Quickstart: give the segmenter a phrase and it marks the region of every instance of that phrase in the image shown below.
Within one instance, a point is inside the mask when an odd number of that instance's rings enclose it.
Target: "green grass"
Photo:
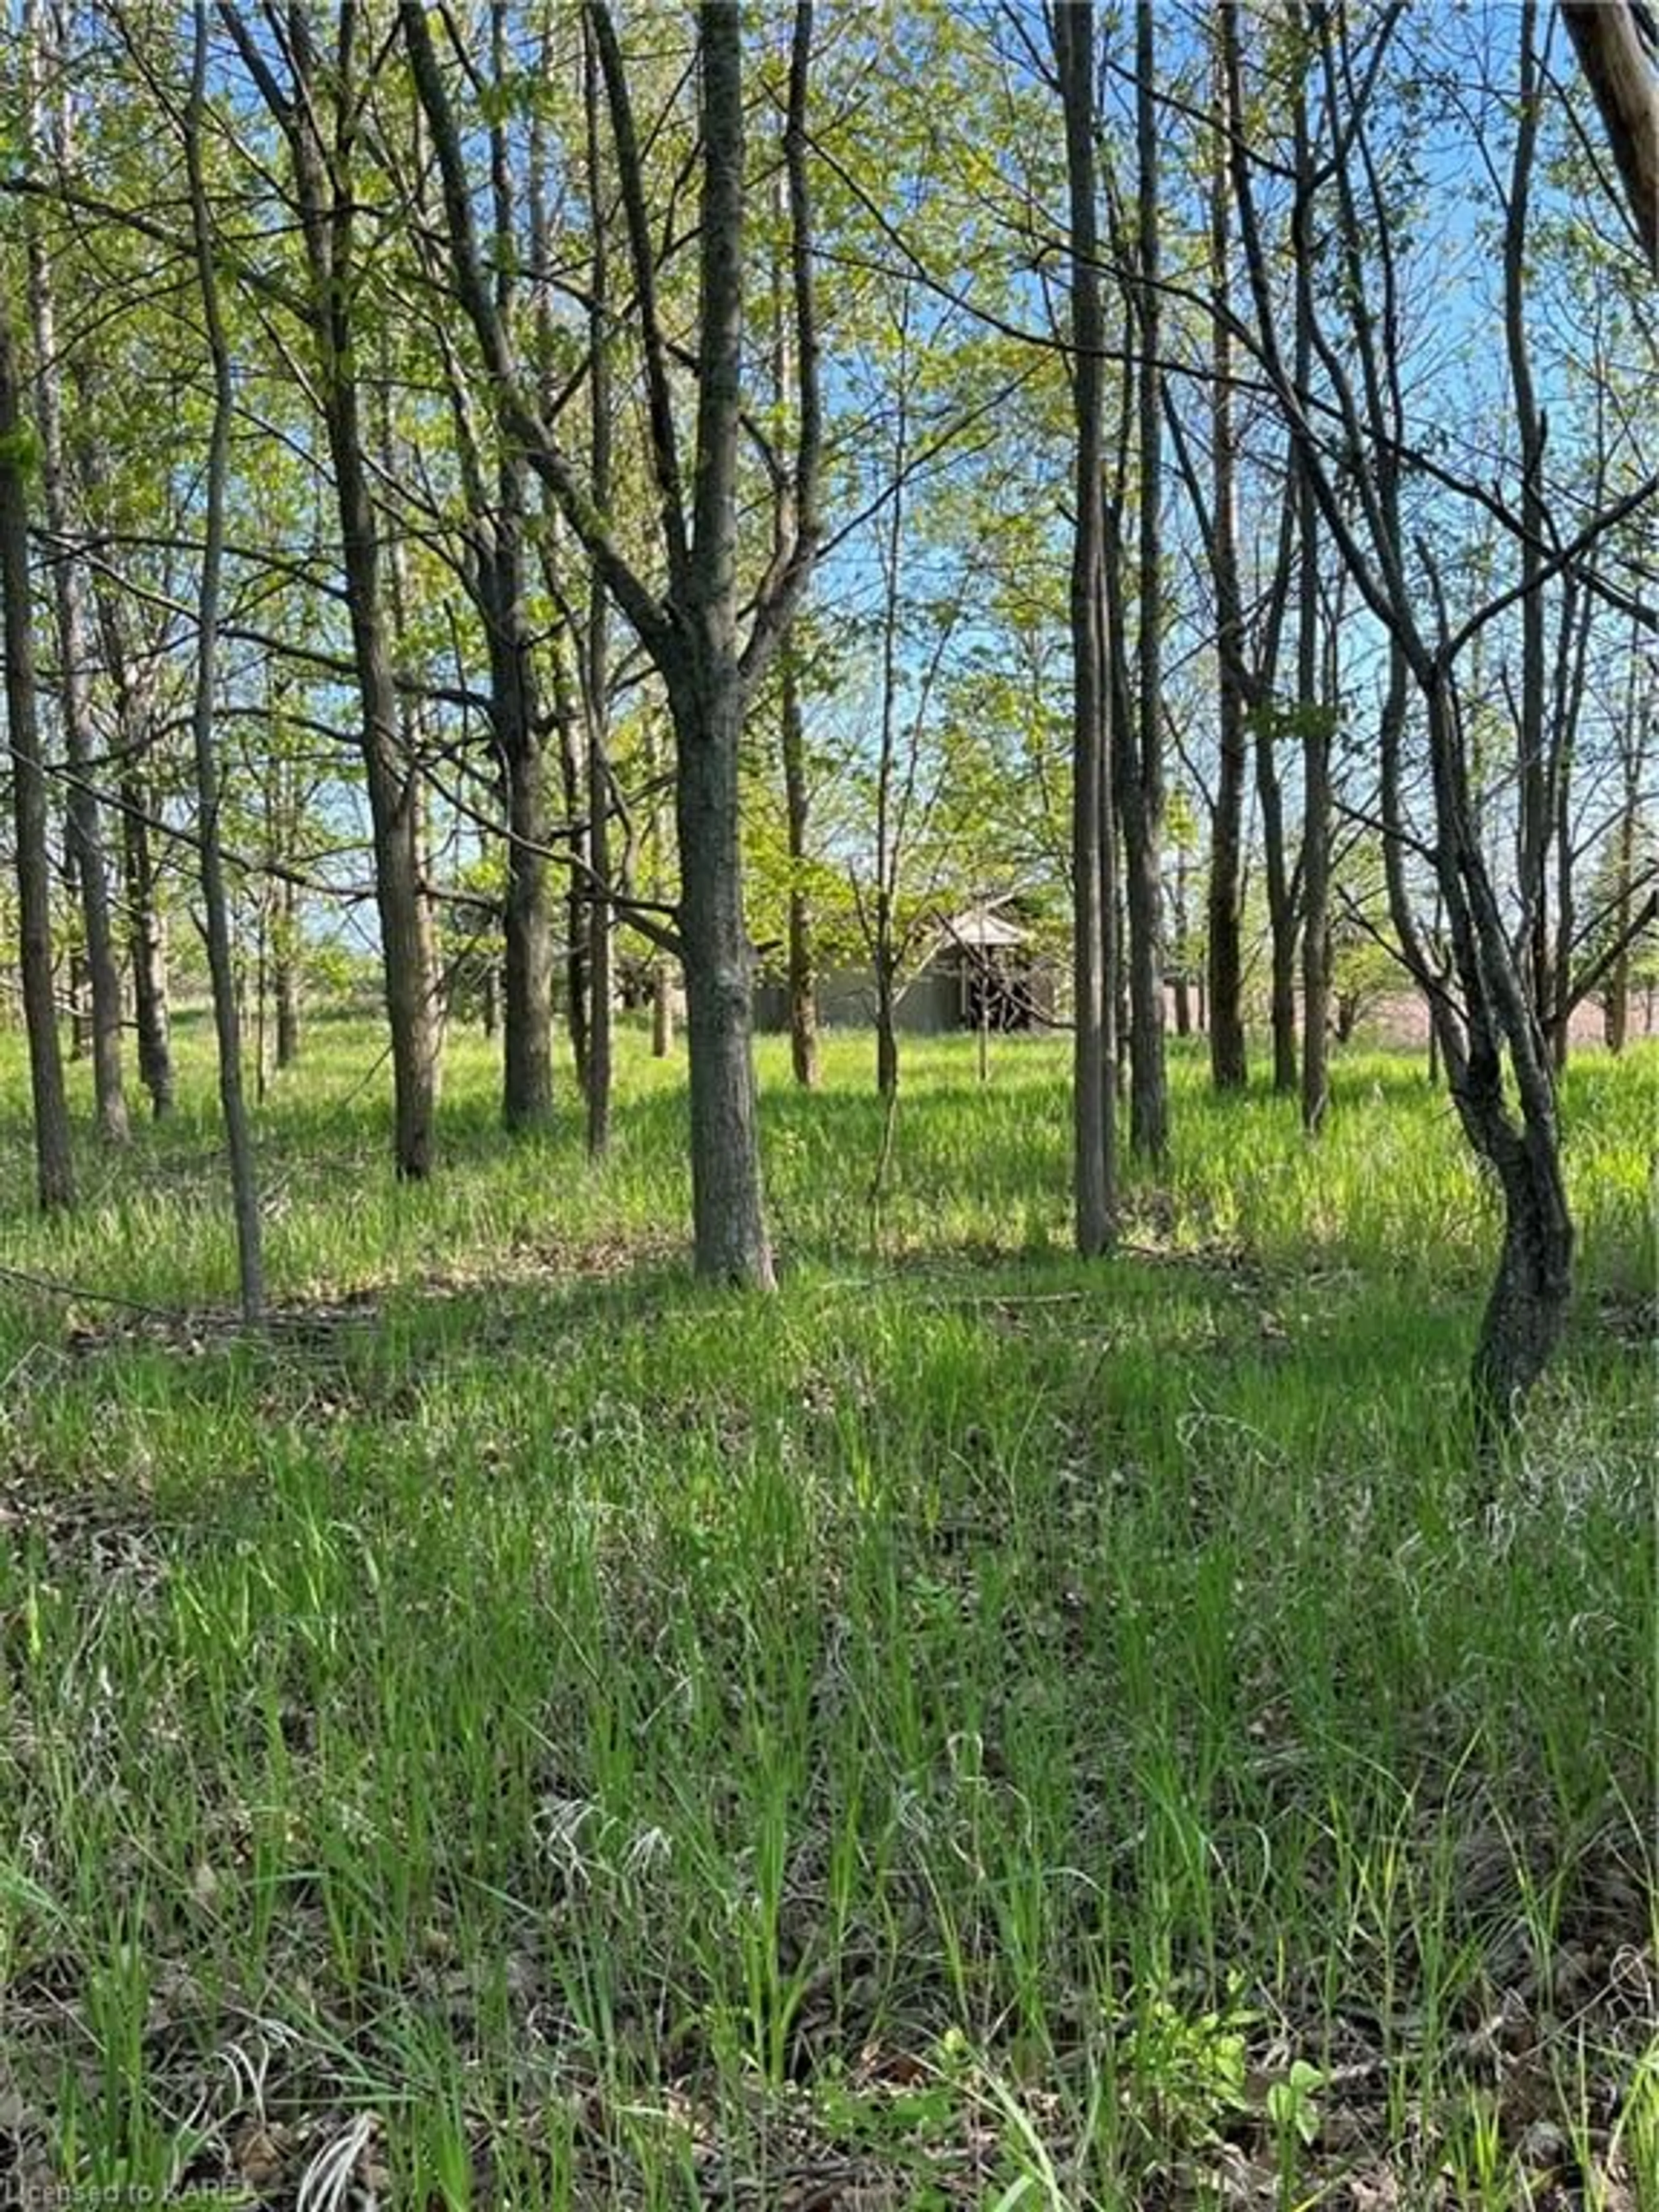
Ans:
[[[234,1275],[204,1037],[185,1034],[183,1110],[116,1162],[86,1152],[78,1214],[34,1221],[20,1054],[5,1044],[0,1319],[0,2189],[127,2190],[129,2201],[426,2207],[1072,2208],[1354,2203],[1388,2185],[1402,2207],[1659,2206],[1650,1160],[1656,1056],[1575,1067],[1564,1101],[1581,1253],[1577,1318],[1497,1509],[1478,1507],[1459,1448],[1462,1382],[1495,1245],[1496,1209],[1440,1097],[1401,1060],[1342,1058],[1327,1135],[1310,1147],[1282,1100],[1212,1101],[1197,1058],[1179,1057],[1170,1174],[1129,1183],[1124,1251],[1092,1267],[1069,1254],[1064,1046],[999,1042],[983,1088],[966,1043],[909,1048],[890,1187],[869,1206],[882,1127],[865,1039],[830,1039],[822,1094],[793,1094],[779,1048],[763,1050],[769,1173],[783,1287],[771,1302],[705,1294],[689,1281],[681,1071],[626,1041],[613,1158],[586,1165],[569,1099],[544,1139],[499,1136],[489,1054],[458,1036],[447,1076],[442,1173],[418,1190],[393,1182],[373,1030],[322,1023],[261,1114],[273,1328],[249,1340],[228,1319]]]

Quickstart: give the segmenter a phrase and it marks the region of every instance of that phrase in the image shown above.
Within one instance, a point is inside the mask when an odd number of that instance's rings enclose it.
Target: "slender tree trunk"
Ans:
[[[148,677],[130,641],[123,604],[109,578],[95,572],[91,580],[93,603],[105,665],[114,696],[116,730],[113,762],[118,779],[117,807],[120,847],[121,915],[126,958],[131,968],[137,1071],[155,1120],[167,1118],[173,1105],[166,921],[151,829],[156,803],[147,768],[157,739]],[[79,470],[84,496],[94,504],[106,480],[102,456],[94,442],[80,447]],[[95,412],[96,399],[83,374],[78,390],[83,412]]]
[[[1121,763],[1119,781],[1129,945],[1131,1146],[1139,1155],[1161,1162],[1168,1149],[1168,1101],[1164,1047],[1162,889],[1163,780],[1162,674],[1163,590],[1162,568],[1163,406],[1159,351],[1161,328],[1159,183],[1154,0],[1136,0],[1136,75],[1139,279],[1139,616],[1134,748]]]
[[[522,539],[524,520],[522,465],[510,457],[502,461],[494,545],[486,562],[486,626],[491,666],[491,712],[507,797],[507,872],[503,909],[502,1118],[509,1130],[529,1129],[545,1122],[552,1106],[551,988],[552,952],[546,843],[548,833],[545,744],[540,726],[530,630],[525,610]]]
[[[425,745],[425,702],[394,680],[401,642],[408,635],[410,607],[405,544],[396,535],[382,539],[363,453],[356,451],[354,506],[364,520],[368,560],[359,551],[357,568],[384,663],[374,679],[391,718],[386,727],[395,733],[385,764],[390,773],[381,801],[386,834],[380,834],[373,766],[368,779],[375,837],[377,894],[387,977],[393,1066],[398,1179],[422,1180],[432,1169],[449,981],[441,964],[430,884],[431,798],[422,770]],[[380,472],[394,481],[401,461],[392,407],[392,380],[383,332],[378,424]],[[354,375],[346,397],[354,419],[362,395]],[[349,599],[355,599],[350,556],[346,564]],[[406,1060],[406,1072],[400,1074],[400,1048]],[[357,444],[353,434],[338,450]]]
[[[434,1167],[441,1023],[435,944],[422,867],[422,784],[417,763],[404,754],[380,589],[378,547],[361,451],[356,440],[354,401],[331,437],[343,511],[357,518],[345,528],[347,586],[365,727],[364,740],[386,1009],[391,1035],[394,1092],[394,1162],[400,1179],[423,1180]]]
[[[1174,1009],[1176,1036],[1185,1040],[1193,1035],[1193,1020],[1189,951],[1189,917],[1187,850],[1184,842],[1176,852],[1173,913],[1175,957]]]
[[[1553,1073],[1523,972],[1514,957],[1486,862],[1472,831],[1462,744],[1449,678],[1437,666],[1428,672],[1425,688],[1439,835],[1436,869],[1445,896],[1455,961],[1464,996],[1463,1036],[1443,1010],[1437,1022],[1455,1102],[1468,1139],[1496,1171],[1504,1201],[1504,1225],[1498,1265],[1480,1326],[1471,1377],[1478,1457],[1489,1466],[1516,1428],[1522,1407],[1561,1340],[1571,1303],[1574,1234],[1563,1176]],[[1514,1078],[1514,1104],[1505,1094],[1504,1051]]]
[[[297,886],[286,876],[278,881],[274,945],[274,985],[276,1022],[276,1065],[279,1071],[295,1066],[301,1058],[302,1027],[300,972],[301,933]]]
[[[787,644],[782,651],[781,670],[780,728],[786,803],[786,829],[791,876],[787,921],[787,978],[792,1069],[795,1083],[810,1090],[818,1082],[817,983],[812,904],[803,878],[806,860],[810,801],[799,677],[793,651]]]
[[[814,1088],[818,1076],[815,959],[811,903],[805,885],[810,799],[799,663],[792,638],[784,639],[779,651],[779,735],[784,787],[786,836],[790,878],[787,914],[787,992],[793,1076],[799,1086]],[[794,380],[785,263],[777,256],[773,262],[771,291],[773,397],[781,416],[788,406]],[[782,557],[797,529],[793,484],[780,472],[774,486],[774,557]],[[787,213],[786,177],[780,170],[775,190],[775,216],[781,227]]]
[[[150,820],[154,802],[150,787],[136,767],[123,769],[120,787],[124,881],[128,917],[129,951],[133,976],[137,1054],[140,1079],[150,1098],[153,1118],[164,1121],[172,1112],[174,1101],[166,931],[150,832]]]
[[[683,585],[695,672],[669,665],[677,742],[676,814],[682,878],[680,915],[686,977],[695,1256],[699,1277],[763,1289],[774,1287],[773,1260],[763,1218],[757,1091],[752,1055],[752,957],[743,908],[739,763],[748,691],[738,648],[737,474],[743,341],[744,120],[739,16],[737,7],[706,0],[701,11],[702,114],[705,160],[699,250],[699,380],[693,524]]]
[[[1305,457],[1297,454],[1296,493],[1297,537],[1297,699],[1302,720],[1304,799],[1302,935],[1303,1018],[1300,1115],[1305,1133],[1315,1135],[1322,1124],[1328,1100],[1329,921],[1331,814],[1330,727],[1321,695],[1319,538],[1316,494]],[[1299,389],[1308,389],[1313,373],[1314,275],[1304,225],[1294,225],[1296,279],[1295,356]],[[1295,157],[1299,191],[1312,190],[1312,161],[1308,133],[1304,79],[1298,70],[1293,104]]]
[[[895,915],[906,854],[898,744],[898,714],[902,678],[900,653],[901,598],[908,503],[906,495],[914,363],[911,343],[911,303],[908,289],[901,295],[896,333],[896,354],[890,470],[893,489],[888,506],[881,562],[883,599],[881,619],[879,730],[875,798],[875,883],[868,933],[876,992],[877,1088],[882,1098],[896,1097],[899,1079],[899,1048],[893,1013],[898,960]]]
[[[891,898],[884,885],[875,892],[875,927],[872,962],[876,995],[877,1085],[878,1095],[888,1100],[896,1096],[900,1076],[899,1051],[896,1020],[897,953],[895,942]]]
[[[1631,991],[1631,933],[1640,796],[1639,779],[1631,772],[1636,763],[1627,756],[1626,787],[1617,834],[1615,901],[1610,924],[1617,950],[1605,981],[1603,1001],[1604,1037],[1608,1052],[1616,1055],[1622,1052],[1627,1042]]]
[[[590,875],[587,884],[589,1018],[586,1078],[587,1113],[586,1139],[589,1157],[599,1158],[608,1149],[613,1077],[613,937],[610,842],[611,775],[609,738],[609,599],[605,585],[596,570],[591,579],[581,690],[586,738]],[[590,198],[592,210],[590,285],[590,479],[594,503],[604,513],[611,498],[613,394],[611,366],[610,257],[604,206],[600,129],[600,75],[591,24],[584,18],[584,87]]]
[[[101,809],[94,778],[88,675],[89,655],[81,568],[68,550],[70,535],[58,381],[56,301],[51,258],[37,223],[28,226],[29,293],[37,361],[35,383],[46,523],[58,552],[54,569],[56,629],[60,666],[58,696],[69,775],[66,842],[75,871],[84,939],[85,981],[97,1127],[106,1144],[123,1145],[130,1133],[122,1068],[123,997],[114,939]],[[62,56],[48,52],[36,0],[27,0],[23,43],[31,135],[38,160],[50,134],[54,158],[66,163],[70,154],[69,114],[60,97],[53,131],[46,132],[40,74],[46,67],[62,68]]]
[[[3,600],[5,696],[12,772],[21,986],[29,1052],[39,1204],[44,1212],[69,1208],[76,1198],[70,1138],[54,995],[47,793],[38,719],[31,619],[32,600],[21,394],[12,330],[3,298],[0,296],[0,599]]]
[[[566,817],[572,825],[569,835],[571,864],[565,900],[566,947],[565,970],[566,1016],[577,1084],[585,1101],[587,1092],[591,1005],[586,869],[591,852],[584,787],[583,759],[577,744],[580,711],[570,664],[574,644],[567,627],[562,623],[550,643],[553,716]]]
[[[552,927],[547,854],[549,768],[526,599],[527,465],[509,428],[497,417],[494,499],[487,495],[488,465],[471,423],[467,400],[459,389],[454,404],[462,423],[464,465],[478,510],[475,528],[477,591],[490,661],[490,717],[505,790],[507,837],[501,960],[502,1120],[508,1130],[520,1131],[543,1125],[552,1112]],[[489,162],[495,235],[494,277],[495,307],[505,328],[512,328],[516,302],[517,228],[512,142],[499,106],[489,118]],[[500,94],[514,65],[505,0],[490,0],[490,64],[495,91]],[[539,146],[532,152],[532,254],[540,267],[545,241],[538,167]],[[495,964],[489,965],[484,1000],[487,1034],[494,1036],[497,1016]],[[458,388],[463,374],[451,368]]]
[[[93,1040],[88,963],[83,944],[70,939],[63,953],[64,978],[61,993],[68,1017],[70,1062],[79,1063],[87,1057]],[[60,868],[61,887],[67,907],[73,912],[80,907],[79,874],[67,826]]]
[[[200,868],[217,1046],[219,1090],[228,1150],[238,1250],[240,1303],[244,1321],[256,1324],[264,1312],[264,1293],[260,1212],[253,1155],[242,1086],[240,1024],[234,975],[229,915],[220,834],[220,783],[213,740],[219,612],[224,556],[225,501],[234,395],[231,363],[220,310],[210,216],[202,169],[202,119],[205,100],[209,37],[206,0],[196,0],[194,9],[195,65],[184,128],[198,277],[213,374],[214,398],[207,465],[204,553],[198,608],[198,656],[192,719]]]
[[[1092,0],[1054,10],[1051,20],[1066,134],[1071,253],[1070,284],[1075,453],[1071,586],[1073,820],[1072,826],[1073,1036],[1073,1169],[1075,1242],[1079,1254],[1090,1258],[1107,1249],[1115,1234],[1115,1094],[1107,1053],[1109,1017],[1105,846],[1112,836],[1104,697],[1103,465],[1104,319],[1101,304],[1095,151],[1095,22]]]
[[[739,751],[742,726],[741,686],[734,657],[719,656],[698,688],[683,684],[673,703],[678,761],[676,811],[682,874],[680,916],[685,967],[690,1104],[690,1138],[696,1271],[704,1279],[757,1288],[773,1287],[773,1265],[762,1206],[757,1094],[752,1058],[752,961],[743,911],[739,805]]]
[[[576,1085],[585,1104],[588,1095],[589,1019],[586,864],[591,857],[582,763],[577,744],[577,683],[572,673],[572,653],[580,651],[564,611],[568,605],[562,572],[564,518],[559,503],[544,482],[541,560],[547,595],[560,615],[549,644],[553,739],[556,751],[569,854],[563,912],[565,930],[564,996]],[[527,185],[532,264],[541,270],[551,265],[553,234],[548,203],[547,125],[539,105],[533,112],[529,136]],[[550,286],[537,286],[534,307],[538,349],[549,379],[556,349]],[[511,408],[504,404],[501,435],[522,451],[526,443],[520,424],[507,419]],[[584,55],[591,44],[585,27]]]
[[[1234,367],[1230,299],[1231,211],[1223,136],[1218,115],[1213,130],[1209,216],[1212,314],[1211,401],[1213,485],[1212,556],[1218,615],[1218,712],[1219,769],[1212,818],[1207,906],[1211,1069],[1218,1092],[1243,1091],[1249,1080],[1243,998],[1243,825],[1247,746],[1243,623],[1237,540],[1237,452],[1232,391]]]
[[[1543,572],[1549,524],[1542,474],[1545,428],[1532,377],[1526,315],[1526,258],[1530,191],[1537,133],[1536,5],[1526,0],[1520,11],[1519,69],[1516,142],[1506,204],[1504,254],[1505,349],[1520,453],[1522,534],[1521,540],[1521,679],[1519,691],[1517,781],[1518,813],[1516,862],[1523,915],[1528,986],[1540,1027],[1548,1024],[1553,996],[1547,860],[1553,813],[1546,742],[1546,610]]]
[[[1296,890],[1285,847],[1283,791],[1273,752],[1273,719],[1270,703],[1258,720],[1255,745],[1257,797],[1261,823],[1264,872],[1269,909],[1270,944],[1270,1018],[1273,1059],[1273,1090],[1280,1095],[1294,1094],[1299,1090],[1296,994],[1298,938]]]
[[[645,745],[645,772],[652,791],[649,812],[650,867],[650,896],[660,904],[665,898],[667,874],[666,859],[668,839],[667,812],[660,787],[655,718],[647,722]],[[658,946],[652,964],[652,1051],[653,1058],[666,1059],[673,1048],[675,1024],[674,1004],[675,964],[664,948]]]
[[[284,743],[280,708],[275,690],[268,688],[266,703],[269,750],[262,791],[266,869],[260,898],[261,945],[259,1006],[261,1033],[256,1063],[259,1070],[259,1097],[264,1097],[266,1059],[264,1028],[267,994],[274,1008],[274,1063],[278,1073],[296,1063],[300,1053],[299,898],[292,872],[296,857],[300,815],[299,775]]]

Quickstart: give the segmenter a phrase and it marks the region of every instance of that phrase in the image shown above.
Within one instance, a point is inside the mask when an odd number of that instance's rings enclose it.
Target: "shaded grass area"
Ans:
[[[1583,1285],[1573,1334],[1497,1510],[1474,1507],[1459,1446],[1460,1393],[1497,1224],[1445,1103],[1403,1061],[1344,1060],[1327,1136],[1308,1147],[1285,1101],[1214,1102],[1183,1060],[1169,1176],[1129,1185],[1123,1253],[1086,1268],[1068,1255],[1063,1048],[1000,1043],[987,1087],[955,1042],[910,1053],[890,1187],[869,1203],[881,1132],[863,1040],[832,1040],[824,1094],[799,1097],[766,1049],[768,1165],[785,1279],[769,1303],[704,1295],[687,1279],[680,1071],[628,1051],[614,1158],[590,1170],[569,1114],[533,1142],[497,1136],[489,1058],[469,1040],[453,1056],[441,1177],[417,1191],[392,1183],[372,1034],[338,1024],[263,1115],[274,1328],[248,1341],[226,1319],[234,1271],[203,1061],[178,1125],[88,1170],[88,1202],[70,1224],[4,1218],[4,1263],[79,1291],[3,1286],[4,1473],[0,1483],[0,2197],[70,2183],[273,2205],[915,2207],[1659,2205],[1659,2047],[1655,2046],[1652,1054],[1574,1069],[1565,1100]],[[29,1188],[15,1061],[3,1188]]]

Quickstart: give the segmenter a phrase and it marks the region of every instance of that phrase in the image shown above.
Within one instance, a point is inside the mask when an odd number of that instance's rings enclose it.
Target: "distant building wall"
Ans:
[[[969,1026],[969,990],[957,957],[947,954],[932,962],[902,983],[895,1007],[895,1027],[902,1033],[918,1036],[954,1034]],[[817,980],[818,1023],[825,1028],[873,1028],[876,1020],[877,996],[874,976],[867,968],[847,968],[824,969]],[[786,984],[767,979],[757,986],[754,997],[754,1025],[762,1033],[781,1033],[788,1028],[788,991]],[[1056,1018],[1059,998],[1054,971],[1046,967],[1036,967],[1019,980],[1040,1020]]]

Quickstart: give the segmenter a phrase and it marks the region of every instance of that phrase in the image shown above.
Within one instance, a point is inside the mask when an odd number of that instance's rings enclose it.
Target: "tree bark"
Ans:
[[[203,172],[202,137],[209,46],[206,0],[194,0],[195,61],[183,127],[198,278],[213,375],[214,399],[208,453],[203,561],[198,605],[198,647],[192,732],[198,819],[198,854],[217,1048],[219,1091],[229,1156],[242,1316],[250,1325],[261,1320],[264,1300],[260,1211],[252,1148],[243,1091],[239,1013],[220,830],[220,781],[213,741],[219,616],[225,545],[225,502],[234,397],[232,369],[219,303],[210,216]]]
[[[1652,272],[1659,276],[1659,90],[1653,58],[1645,49],[1636,8],[1627,0],[1561,0],[1560,11],[1600,111],[1626,189],[1632,216]]]
[[[1174,1013],[1176,1036],[1183,1040],[1194,1034],[1190,963],[1188,957],[1189,916],[1188,854],[1184,841],[1176,851],[1173,895]]]
[[[31,434],[24,424],[14,337],[3,296],[0,296],[0,599],[3,600],[5,696],[12,774],[21,985],[29,1056],[39,1204],[44,1212],[69,1208],[75,1201],[75,1177],[54,992],[47,792],[39,726],[33,641],[26,474]]]
[[[276,1065],[279,1071],[295,1066],[301,1058],[302,1036],[301,972],[301,934],[298,890],[292,879],[285,876],[278,883],[273,952],[276,1024]]]
[[[485,495],[486,465],[470,422],[466,396],[459,390],[455,400],[475,505],[475,594],[483,622],[489,665],[491,725],[506,798],[507,877],[503,903],[500,1022],[502,1046],[501,1115],[505,1127],[516,1133],[544,1125],[552,1112],[552,931],[547,843],[549,828],[547,738],[543,725],[526,593],[527,470],[509,429],[497,420],[493,500]],[[510,326],[516,301],[514,183],[510,140],[499,110],[492,110],[489,125],[491,196],[496,244],[495,278],[496,310]],[[498,91],[513,65],[503,0],[493,0],[489,11],[491,68]],[[484,1004],[489,1033],[494,1034],[496,1009],[493,969]],[[543,241],[538,234],[532,242],[538,263]]]
[[[774,1285],[773,1262],[763,1212],[757,1097],[751,1049],[753,976],[750,948],[743,911],[738,783],[743,701],[735,655],[714,647],[701,672],[671,692],[678,753],[676,811],[682,876],[680,920],[684,956],[690,1079],[690,1149],[696,1272],[702,1279],[767,1290]]]
[[[1119,758],[1118,796],[1123,833],[1130,1002],[1130,1143],[1135,1152],[1157,1163],[1168,1150],[1168,1098],[1164,1040],[1162,846],[1164,801],[1162,703],[1163,560],[1161,508],[1163,485],[1159,178],[1154,0],[1136,0],[1136,56],[1139,359],[1137,375],[1139,416],[1139,619],[1134,737]]]
[[[124,768],[120,783],[124,884],[128,917],[129,953],[133,975],[137,1055],[140,1079],[150,1098],[153,1119],[164,1121],[173,1112],[174,1099],[166,930],[150,830],[154,799],[150,786],[136,768]]]
[[[810,797],[799,675],[793,650],[787,644],[782,651],[781,669],[780,732],[785,790],[787,847],[791,873],[787,914],[787,980],[792,1072],[797,1085],[811,1090],[818,1082],[817,980],[812,903],[802,877],[807,857]]]
[[[1330,989],[1331,726],[1322,696],[1318,513],[1315,487],[1304,458],[1296,459],[1297,585],[1297,705],[1302,725],[1304,813],[1301,870],[1302,1029],[1301,1117],[1305,1133],[1317,1134],[1328,1103],[1328,1024]],[[1295,359],[1298,388],[1308,389],[1313,366],[1314,270],[1304,222],[1293,220],[1296,305]],[[1304,208],[1314,184],[1304,76],[1298,68],[1293,102],[1294,153],[1298,205]],[[1293,20],[1299,35],[1303,27],[1299,7]]]
[[[790,875],[787,906],[787,980],[792,1072],[798,1086],[812,1089],[818,1080],[817,999],[812,907],[805,880],[811,800],[798,656],[792,636],[781,642],[779,661],[779,743],[784,787],[786,847]],[[788,406],[794,381],[785,266],[776,256],[772,268],[773,397],[781,418]],[[797,528],[793,486],[781,472],[774,483],[773,547],[775,559],[786,550]],[[781,172],[776,184],[775,215],[781,225],[787,213],[785,179]]]
[[[46,521],[54,545],[55,617],[60,668],[58,694],[68,773],[66,844],[76,877],[82,918],[97,1127],[106,1144],[125,1145],[130,1133],[122,1069],[123,994],[114,940],[102,811],[94,777],[88,674],[89,654],[81,568],[70,553],[68,495],[59,396],[55,288],[50,255],[37,222],[28,222],[29,293],[36,353],[35,383]],[[62,71],[63,56],[47,51],[37,0],[26,0],[23,40],[32,151],[38,164],[50,137],[53,160],[66,163],[70,153],[67,105],[59,99],[53,130],[47,131],[41,76],[48,68]]]
[[[1101,302],[1095,164],[1095,33],[1092,0],[1055,9],[1051,19],[1066,136],[1071,255],[1072,386],[1075,435],[1074,501],[1070,596],[1073,667],[1072,751],[1073,796],[1072,844],[1073,1034],[1073,1169],[1075,1243],[1081,1255],[1091,1258],[1109,1248],[1115,1233],[1115,1088],[1108,1062],[1108,922],[1103,843],[1111,837],[1110,782],[1105,732],[1103,606],[1103,317]]]
[[[551,981],[552,953],[546,842],[549,830],[545,744],[540,724],[531,632],[526,612],[523,559],[524,485],[522,465],[507,454],[501,460],[492,544],[480,568],[490,673],[490,712],[507,796],[507,861],[503,913],[502,1120],[508,1130],[521,1131],[544,1124],[552,1109]]]
[[[1248,1085],[1248,1059],[1243,1000],[1243,798],[1248,754],[1243,605],[1237,539],[1237,444],[1232,393],[1234,368],[1230,274],[1232,249],[1224,146],[1218,112],[1212,130],[1209,218],[1212,316],[1211,399],[1213,503],[1212,559],[1217,606],[1218,776],[1213,811],[1206,906],[1211,1071],[1213,1086],[1218,1093],[1243,1091]]]
[[[587,903],[589,1012],[586,1074],[587,1148],[590,1158],[600,1158],[608,1148],[613,1077],[613,920],[611,891],[609,697],[609,597],[597,570],[591,578],[584,649],[582,696],[586,733],[588,836]],[[584,19],[584,96],[592,222],[589,321],[590,483],[594,504],[608,513],[611,499],[613,392],[611,368],[610,253],[603,196],[604,174],[600,145],[600,79],[592,24]]]
[[[108,575],[99,569],[91,577],[92,599],[105,668],[113,693],[116,732],[112,750],[120,844],[122,914],[126,957],[131,968],[137,1067],[155,1120],[166,1119],[173,1107],[166,917],[161,894],[161,873],[150,832],[157,803],[148,766],[157,744],[155,707],[144,657],[134,649],[122,601]],[[95,442],[82,441],[76,456],[83,500],[95,507],[105,484],[104,459]],[[81,364],[78,393],[82,415],[96,412],[96,398]]]

